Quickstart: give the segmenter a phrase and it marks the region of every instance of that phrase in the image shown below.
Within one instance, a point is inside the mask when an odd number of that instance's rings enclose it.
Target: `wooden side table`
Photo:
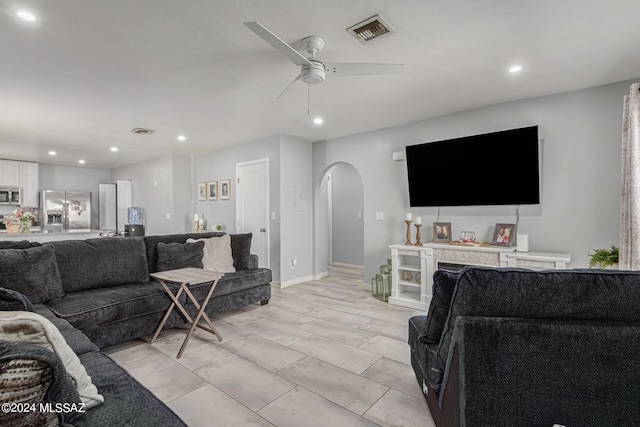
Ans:
[[[172,301],[172,302],[151,339],[150,344],[154,342],[162,329],[172,311],[176,307],[191,325],[186,337],[177,355],[178,360],[180,358],[190,338],[197,327],[213,334],[222,342],[222,338],[207,315],[204,311],[214,291],[218,280],[225,274],[202,269],[189,267],[185,268],[154,273],[150,274],[151,277],[157,280],[164,289]],[[204,300],[200,304],[189,289],[189,286],[205,283],[212,282],[209,290]],[[178,300],[183,291],[192,302],[198,310],[196,317],[192,319]],[[167,285],[167,282],[181,284],[178,292],[174,295]],[[202,317],[210,328],[198,324]]]

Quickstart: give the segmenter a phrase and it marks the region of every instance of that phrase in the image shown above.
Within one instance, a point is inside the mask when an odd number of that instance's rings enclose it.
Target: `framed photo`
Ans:
[[[198,195],[198,200],[201,201],[207,200],[207,188],[206,182],[202,182],[197,184],[198,185],[197,189]]]
[[[218,198],[217,181],[212,181],[207,183],[208,193],[208,200],[217,200]]]
[[[516,235],[516,224],[510,224],[496,223],[493,235],[491,242],[491,245],[502,246],[511,246],[515,243]]]
[[[220,190],[219,188],[220,194],[220,199],[223,200],[230,200],[230,180],[221,180],[219,186],[220,184]]]
[[[433,222],[433,242],[438,243],[447,243],[451,242],[451,222]]]

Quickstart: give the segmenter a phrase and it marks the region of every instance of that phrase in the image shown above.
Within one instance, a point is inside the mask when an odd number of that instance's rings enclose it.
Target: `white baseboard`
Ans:
[[[305,276],[303,277],[297,278],[284,282],[272,282],[272,285],[282,289],[300,284],[315,280],[314,276]]]
[[[370,283],[364,282],[363,283],[363,289],[370,291],[372,291],[372,284],[369,282]]]
[[[325,271],[320,273],[316,275],[315,274],[314,280],[321,280],[321,279],[329,276],[329,272],[327,271]]]
[[[353,269],[364,270],[364,266],[362,265],[349,264],[345,263],[336,262],[332,262],[331,265],[331,266],[338,267],[349,268]]]

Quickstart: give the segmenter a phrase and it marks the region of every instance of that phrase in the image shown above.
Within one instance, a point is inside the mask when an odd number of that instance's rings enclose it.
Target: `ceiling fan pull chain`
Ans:
[[[310,116],[310,87],[311,87],[310,83],[307,83],[308,91],[308,108],[307,112],[309,118]]]

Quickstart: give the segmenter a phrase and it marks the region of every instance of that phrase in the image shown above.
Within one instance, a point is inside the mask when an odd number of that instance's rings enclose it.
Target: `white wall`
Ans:
[[[226,232],[235,233],[236,201],[235,171],[236,163],[265,158],[269,158],[269,198],[270,211],[275,213],[276,219],[270,221],[269,227],[270,241],[270,266],[275,281],[279,281],[280,273],[280,160],[280,136],[273,136],[244,144],[195,156],[193,161],[194,169],[193,175],[195,179],[193,183],[191,192],[193,196],[191,219],[194,213],[203,214],[208,228],[215,224],[223,224]],[[198,182],[218,181],[226,179],[231,180],[231,200],[203,201],[197,201],[196,192]]]
[[[520,230],[529,233],[531,250],[572,253],[571,267],[586,267],[589,253],[595,248],[617,244],[619,235],[620,153],[622,101],[632,82],[628,81],[572,92],[485,107],[406,125],[313,143],[313,169],[314,187],[319,194],[321,178],[331,165],[342,161],[352,164],[362,176],[364,185],[364,225],[365,281],[377,271],[377,267],[389,256],[388,245],[405,241],[404,212],[423,216],[423,241],[431,240],[432,234],[429,225],[438,218],[438,208],[409,208],[406,163],[393,161],[391,155],[409,145],[538,124],[543,147],[541,155],[542,173],[541,205],[532,207],[522,206],[520,213]],[[513,207],[442,207],[438,221],[452,222],[454,236],[462,230],[474,230],[479,239],[488,240],[496,222],[515,222]],[[316,226],[314,262],[316,273],[321,273],[326,236]],[[503,179],[517,179],[517,166],[514,162]],[[385,221],[375,221],[375,211],[384,211]],[[452,162],[452,174],[442,179],[452,179],[456,173]],[[477,165],[480,173],[484,165]]]
[[[42,164],[39,164],[39,191],[52,189],[55,190],[73,190],[90,191],[92,194],[92,226],[95,230],[99,228],[99,184],[104,183],[110,183],[110,171],[105,169],[98,169],[82,167],[73,167]]]
[[[280,281],[282,286],[298,283],[312,279],[313,263],[312,247],[313,237],[313,204],[311,168],[312,168],[311,143],[305,142],[289,136],[281,136],[280,149],[280,172],[281,194],[280,205],[281,218],[280,227],[280,257],[281,261],[280,274]],[[291,260],[296,260],[296,265],[292,266]]]
[[[111,170],[111,182],[118,180],[132,180],[132,206],[142,207],[144,211],[145,225],[145,234],[150,235],[181,233],[188,232],[187,223],[191,202],[189,195],[191,186],[190,160],[188,156],[170,154],[146,161]],[[170,219],[165,218],[169,214]]]

